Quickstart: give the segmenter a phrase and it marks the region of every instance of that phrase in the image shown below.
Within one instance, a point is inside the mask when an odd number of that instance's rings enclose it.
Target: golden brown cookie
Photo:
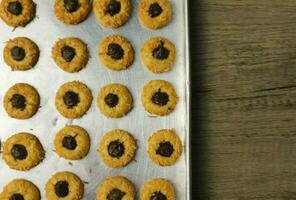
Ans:
[[[14,180],[7,184],[0,195],[0,199],[3,200],[40,200],[41,198],[39,189],[31,182],[27,180],[23,179],[14,179]]]
[[[145,42],[141,49],[141,59],[144,65],[150,71],[154,73],[160,73],[165,72],[170,70],[174,63],[176,55],[176,50],[174,44],[172,43],[168,40],[162,37],[156,37],[150,39]]]
[[[109,84],[100,89],[99,96],[98,94],[97,100],[97,104],[100,110],[105,116],[113,118],[119,118],[125,116],[132,108],[133,104],[133,100],[128,88],[123,85],[119,84]]]
[[[73,37],[69,37],[67,38],[61,39],[55,43],[55,44],[52,50],[52,56],[56,64],[63,70],[70,73],[78,72],[79,71],[85,67],[87,63],[89,58],[89,54],[87,46],[83,41],[77,38]]]
[[[14,85],[6,92],[6,93],[3,104],[6,111],[9,116],[13,118],[20,119],[27,119],[32,117],[37,111],[39,107],[40,103],[40,98],[38,93],[36,89],[30,85],[25,83],[18,83]]]
[[[37,45],[31,40],[29,38],[21,37],[17,37],[7,42],[3,52],[3,57],[6,64],[10,66],[12,70],[18,70],[22,71],[30,69],[35,66],[38,60],[39,56],[39,49]]]
[[[133,63],[134,59],[134,50],[132,46],[129,41],[125,38],[121,36],[117,35],[112,35],[105,38],[104,38],[99,47],[99,58],[103,64],[107,67],[112,70],[121,70],[126,69]]]
[[[44,159],[45,153],[41,144],[37,137],[29,133],[18,133],[14,135],[7,139],[3,146],[3,156],[2,154],[3,159],[10,168],[12,169],[25,171],[30,169],[36,166]]]
[[[129,163],[134,159],[136,153],[137,145],[135,140],[131,134],[126,131],[117,129],[115,129],[105,134],[101,140],[98,149],[98,153],[100,157],[106,165],[113,168],[117,168],[125,166]]]
[[[143,106],[149,113],[161,116],[167,115],[172,112],[175,108],[178,102],[178,97],[172,85],[168,82],[164,80],[153,80],[146,84],[142,92],[142,96],[141,97]]]
[[[175,195],[175,191],[173,186],[168,180],[164,179],[156,178],[158,179],[152,179],[144,183],[144,184],[142,187],[140,196],[140,200],[157,200],[159,199],[174,200],[176,199]]]
[[[90,147],[90,139],[88,134],[86,130],[83,128],[79,126],[73,125],[67,125],[56,134],[55,141],[54,141],[56,153],[60,156],[66,159],[73,160],[77,160],[81,159],[87,155],[89,151]]]
[[[36,4],[31,0],[2,0],[0,6],[0,16],[3,21],[8,25],[14,27],[23,26],[23,27],[27,25],[35,16],[36,10]]]
[[[127,22],[131,15],[132,7],[131,1],[129,0],[94,0],[93,5],[94,12],[97,19],[103,26],[110,28],[117,28],[123,25]]]
[[[56,107],[60,114],[67,118],[72,118],[70,119],[78,118],[82,117],[88,110],[90,108],[92,101],[93,98],[91,92],[86,85],[78,81],[71,81],[73,82],[68,82],[62,85],[58,90],[56,94],[55,101],[55,103]]]
[[[167,0],[141,0],[138,5],[138,17],[141,23],[146,27],[152,29],[158,29],[163,27],[169,23],[172,17],[172,9],[169,1]]]
[[[84,192],[84,185],[80,178],[76,175],[74,173],[68,172],[59,172],[55,174],[54,174],[48,181],[45,187],[46,196],[48,200],[62,200],[60,199],[67,200],[78,200],[82,199]]]
[[[134,186],[132,182],[126,178],[122,176],[109,176],[101,183],[97,189],[97,200],[115,200],[119,199],[130,200],[135,200],[136,191]]]
[[[54,8],[54,12],[58,20],[59,20],[66,24],[72,24],[72,25],[81,23],[83,21],[87,18],[90,12],[91,8],[91,1],[89,0],[55,0]]]
[[[178,136],[175,132],[174,130],[164,129],[156,132],[151,136],[149,137],[148,144],[148,153],[151,160],[157,164],[161,166],[169,166],[175,164],[175,163],[181,155],[183,150],[183,147],[181,142]]]

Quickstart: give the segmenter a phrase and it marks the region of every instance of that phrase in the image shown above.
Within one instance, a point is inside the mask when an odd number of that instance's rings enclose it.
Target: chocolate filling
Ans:
[[[122,200],[123,196],[127,193],[120,191],[122,190],[120,190],[116,188],[113,189],[109,192],[107,196],[107,200]]]
[[[67,148],[69,150],[75,150],[77,146],[77,143],[75,137],[69,136],[65,136],[62,141],[62,143],[63,147]]]
[[[23,196],[24,195],[18,194],[20,193],[16,193],[14,194],[11,196],[10,196],[9,200],[25,200]]]
[[[157,105],[161,106],[165,106],[169,101],[169,95],[165,92],[161,92],[160,88],[159,91],[154,93],[152,97],[152,102]]]
[[[119,98],[118,95],[110,93],[104,98],[105,103],[108,105],[108,106],[112,108],[116,106],[116,104],[117,106],[119,102]]]
[[[155,192],[151,195],[150,200],[167,200],[166,196],[159,191],[160,192]]]
[[[9,12],[14,15],[18,16],[18,15],[22,14],[23,8],[22,4],[18,1],[12,1],[11,3],[10,1],[7,7],[8,12]]]
[[[79,94],[72,91],[67,91],[63,97],[63,100],[65,104],[66,104],[69,109],[73,108],[73,107],[77,106],[80,101]]]
[[[154,49],[152,53],[153,57],[160,60],[164,60],[168,58],[169,57],[169,53],[170,53],[168,49],[164,47],[164,43],[162,40],[161,43]]]
[[[70,13],[77,11],[80,7],[80,5],[79,0],[64,0],[64,6],[66,10]]]
[[[22,61],[25,57],[26,56],[25,51],[23,48],[17,46],[13,46],[15,47],[11,48],[10,52],[13,59],[17,61]]]
[[[69,193],[69,185],[67,181],[59,181],[55,184],[54,189],[55,187],[55,194],[59,197],[66,197]]]
[[[67,46],[62,47],[61,52],[61,54],[63,58],[66,62],[71,62],[75,56],[76,54],[76,52],[74,48],[66,45]]]
[[[108,45],[108,49],[107,54],[108,55],[113,59],[118,60],[123,58],[124,52],[124,51],[120,45],[115,43],[111,43]]]
[[[113,16],[119,13],[121,9],[121,3],[115,0],[111,0],[107,7],[107,8],[106,12],[112,16]]]
[[[124,153],[125,149],[123,143],[122,144],[119,140],[115,140],[115,141],[110,142],[108,146],[108,154],[112,157],[120,158]]]
[[[23,160],[27,158],[28,153],[25,146],[20,144],[14,144],[13,147],[12,147],[10,152],[13,157],[18,160]]]
[[[26,99],[23,95],[17,94],[13,94],[12,98],[10,99],[12,106],[12,107],[22,110],[24,110],[26,106]]]
[[[174,149],[171,143],[169,142],[161,142],[159,145],[158,149],[156,150],[156,154],[158,154],[164,157],[169,157],[173,154],[174,150]]]
[[[158,16],[162,13],[163,9],[161,7],[158,3],[154,3],[150,5],[148,12],[150,16],[150,17],[154,18]]]

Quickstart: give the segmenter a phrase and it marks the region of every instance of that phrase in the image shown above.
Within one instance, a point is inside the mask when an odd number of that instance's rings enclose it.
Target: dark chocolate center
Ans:
[[[118,60],[122,58],[124,54],[124,51],[120,45],[115,43],[110,43],[108,47],[108,50],[107,55],[108,55],[113,59]]]
[[[108,105],[108,106],[112,108],[116,106],[119,102],[119,98],[118,95],[110,93],[104,98],[105,103]]]
[[[65,136],[62,141],[62,143],[63,147],[67,148],[69,150],[75,150],[77,146],[77,143],[75,137],[69,136]]]
[[[76,53],[75,49],[72,47],[65,45],[67,46],[62,47],[61,52],[62,57],[63,57],[66,62],[71,62],[74,57],[75,57]]]
[[[69,193],[69,185],[67,181],[59,181],[55,184],[54,189],[55,187],[55,194],[59,197],[66,197]]]
[[[160,192],[155,192],[151,195],[150,200],[167,200],[166,196]]]
[[[157,105],[161,106],[165,106],[168,103],[169,99],[169,95],[165,92],[161,92],[160,88],[159,91],[154,93],[152,97],[152,102]]]
[[[121,3],[115,0],[111,0],[107,7],[107,8],[106,12],[112,16],[113,16],[119,13],[121,9]]]
[[[9,199],[10,200],[25,200],[23,196],[24,195],[18,194],[20,193],[16,193],[12,195]]]
[[[168,58],[169,57],[169,53],[170,53],[168,49],[164,47],[164,42],[160,41],[162,42],[154,49],[152,53],[153,57],[160,60],[164,60]]]
[[[79,94],[72,91],[67,91],[63,97],[63,99],[64,103],[68,106],[67,107],[71,109],[72,108],[76,106],[77,106],[80,101]]]
[[[10,100],[13,107],[21,110],[24,110],[26,106],[26,99],[23,95],[17,94],[13,94],[12,98]]]
[[[150,17],[154,18],[158,16],[162,13],[163,9],[161,7],[158,3],[154,3],[150,5],[148,12],[150,16]]]
[[[77,11],[80,7],[80,5],[79,0],[64,0],[64,6],[67,11],[71,13]]]
[[[20,144],[14,144],[12,148],[11,147],[11,152],[10,152],[13,157],[18,160],[22,160],[26,159],[26,158],[28,154],[28,153],[25,146]]]
[[[119,140],[115,140],[115,141],[110,142],[108,146],[108,154],[112,157],[120,158],[124,153],[125,148],[124,147],[123,143],[119,142]]]
[[[123,196],[127,193],[120,191],[122,190],[120,190],[116,188],[113,189],[109,192],[107,196],[107,200],[122,200]]]
[[[18,16],[18,15],[22,14],[23,8],[22,4],[18,1],[12,1],[11,3],[10,1],[7,7],[8,12],[9,12],[14,15]]]
[[[165,157],[170,157],[173,153],[174,149],[171,143],[169,142],[162,142],[161,144],[160,142],[158,149],[156,150],[156,154],[158,154]]]
[[[11,48],[10,52],[13,59],[17,61],[20,61],[24,59],[26,55],[25,52],[26,51],[22,48],[17,46],[13,46],[15,47]]]

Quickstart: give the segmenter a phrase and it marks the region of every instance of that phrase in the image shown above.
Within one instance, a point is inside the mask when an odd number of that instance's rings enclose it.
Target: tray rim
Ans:
[[[191,139],[190,141],[191,135],[191,114],[190,110],[191,106],[191,91],[190,60],[190,45],[189,24],[189,0],[185,0],[184,6],[184,10],[185,16],[184,15],[185,37],[185,53],[186,83],[186,130],[187,134],[186,141],[186,168],[187,172],[186,185],[187,185],[186,190],[186,198],[187,200],[191,200],[191,187],[192,182],[191,175],[192,171],[191,166]]]

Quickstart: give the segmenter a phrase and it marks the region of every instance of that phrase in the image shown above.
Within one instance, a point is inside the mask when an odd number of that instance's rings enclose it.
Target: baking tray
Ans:
[[[29,132],[37,136],[43,145],[46,152],[46,157],[42,163],[29,171],[23,172],[10,169],[0,158],[0,190],[9,182],[16,178],[25,178],[36,184],[39,188],[43,199],[45,199],[44,186],[49,178],[57,171],[70,171],[76,173],[85,183],[85,191],[84,200],[95,200],[95,190],[102,180],[109,175],[121,175],[130,179],[135,185],[139,195],[140,189],[145,181],[156,177],[167,178],[175,185],[177,200],[190,200],[190,77],[189,64],[188,5],[186,0],[170,0],[174,13],[172,22],[168,26],[156,31],[146,29],[139,24],[137,17],[137,0],[133,0],[134,7],[132,17],[125,26],[117,29],[110,29],[101,27],[96,20],[92,12],[87,20],[78,25],[65,25],[56,19],[53,12],[54,1],[35,0],[37,7],[37,17],[24,28],[18,28],[14,30],[0,21],[0,52],[2,53],[6,41],[13,37],[24,36],[33,40],[40,47],[40,57],[36,66],[28,71],[12,71],[4,62],[2,57],[0,61],[0,96],[1,100],[0,113],[0,140],[4,141],[13,134],[19,132]],[[80,119],[69,120],[62,117],[55,109],[54,98],[58,87],[64,83],[73,80],[80,80],[90,88],[95,99],[100,88],[109,83],[122,83],[130,89],[134,99],[134,109],[126,116],[119,119],[110,119],[103,116],[97,108],[95,100],[87,114]],[[114,128],[120,128],[128,131],[138,140],[138,150],[135,158],[136,162],[132,162],[128,166],[118,169],[109,168],[100,161],[96,151],[99,142],[104,133]],[[144,109],[141,103],[140,96],[143,87],[148,81],[154,79],[162,79],[167,80],[173,84],[180,98],[176,110],[171,114],[165,117],[151,117]],[[70,36],[77,36],[87,43],[91,57],[86,68],[78,73],[70,74],[65,72],[58,68],[51,57],[51,48],[57,39]],[[5,93],[12,85],[19,82],[25,82],[34,86],[38,91],[41,97],[41,107],[35,116],[27,120],[18,120],[9,118],[5,112],[2,104]],[[147,139],[154,131],[166,128],[174,128],[184,144],[184,152],[176,164],[170,167],[159,167],[150,160],[146,151]],[[175,44],[177,51],[176,64],[170,72],[161,74],[154,74],[147,71],[141,63],[139,52],[142,45],[146,40],[154,36],[164,36]],[[127,38],[132,44],[136,52],[134,64],[127,70],[118,72],[110,71],[101,64],[97,57],[97,46],[104,37],[113,34],[118,34]],[[91,136],[91,148],[87,157],[78,161],[70,161],[59,158],[54,151],[53,141],[56,133],[67,124],[73,124],[83,126]]]

